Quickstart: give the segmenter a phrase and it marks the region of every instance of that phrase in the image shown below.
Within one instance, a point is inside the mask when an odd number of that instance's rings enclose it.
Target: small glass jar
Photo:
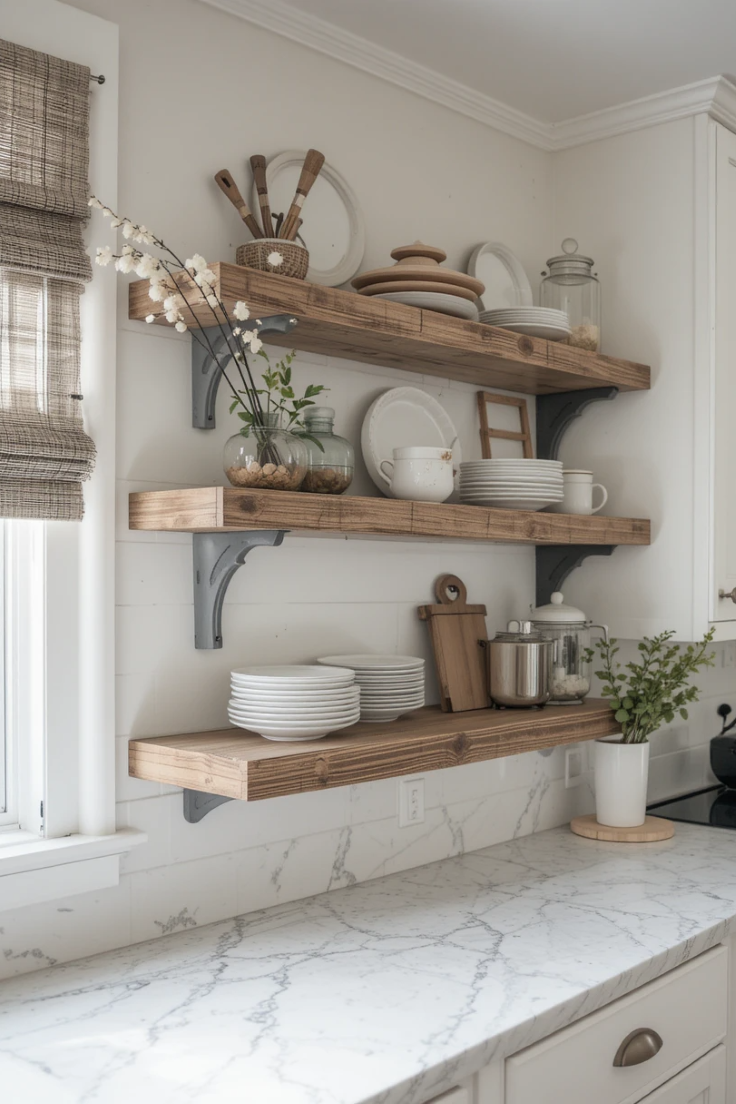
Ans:
[[[540,306],[561,310],[567,313],[571,329],[568,344],[594,352],[599,351],[601,330],[600,315],[600,285],[596,275],[592,271],[594,260],[588,257],[577,255],[578,244],[575,239],[567,238],[562,243],[563,254],[547,260],[548,274],[544,273],[540,291]]]
[[[307,472],[308,454],[304,443],[298,436],[281,428],[279,412],[270,412],[263,415],[264,424],[244,428],[228,440],[224,447],[223,460],[225,473],[231,485],[241,488],[295,491],[300,489]]]
[[[334,408],[315,406],[305,412],[305,428],[301,437],[308,454],[308,469],[301,489],[306,492],[322,494],[342,494],[351,484],[354,472],[354,450],[349,441],[333,433],[335,413]]]
[[[534,629],[552,644],[550,704],[577,704],[583,701],[590,691],[592,668],[590,656],[591,629],[599,629],[608,640],[607,626],[592,624],[581,610],[564,604],[562,593],[556,592],[551,595],[551,603],[532,610],[531,621]]]

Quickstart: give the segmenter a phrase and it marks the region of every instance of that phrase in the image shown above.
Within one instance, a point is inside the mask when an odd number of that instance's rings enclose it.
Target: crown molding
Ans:
[[[411,60],[278,0],[200,0],[206,4],[227,12],[391,83],[495,129],[543,149],[552,149],[548,125]]]
[[[303,12],[280,0],[200,0],[204,4],[224,11],[386,81],[492,128],[546,151],[556,151],[675,120],[704,113],[736,132],[736,86],[724,77],[718,76],[554,124],[543,122],[400,55],[317,17]]]
[[[550,127],[551,149],[564,149],[664,123],[705,113],[731,129],[736,131],[736,87],[727,78],[717,76],[596,112],[570,119]]]

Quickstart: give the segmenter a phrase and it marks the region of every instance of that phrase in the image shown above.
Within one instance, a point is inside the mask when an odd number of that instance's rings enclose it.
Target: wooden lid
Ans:
[[[440,263],[446,260],[447,256],[446,252],[439,248],[424,244],[420,240],[412,244],[395,248],[391,253],[391,257],[398,262],[413,258],[425,258]]]

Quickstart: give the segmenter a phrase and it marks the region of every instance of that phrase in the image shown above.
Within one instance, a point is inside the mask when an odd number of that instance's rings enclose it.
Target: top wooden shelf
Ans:
[[[547,394],[614,385],[622,391],[647,390],[650,386],[649,366],[610,357],[425,310],[221,262],[211,266],[218,276],[217,292],[229,313],[237,300],[245,300],[254,318],[282,313],[294,314],[299,324],[287,335],[271,334],[267,340],[273,344],[466,382],[471,384],[533,394]],[[166,324],[161,303],[153,303],[148,295],[149,281],[136,281],[129,286],[129,318],[141,321],[153,313],[158,323]],[[190,304],[189,317],[207,327],[215,325],[215,316],[197,287],[190,283],[187,295]]]

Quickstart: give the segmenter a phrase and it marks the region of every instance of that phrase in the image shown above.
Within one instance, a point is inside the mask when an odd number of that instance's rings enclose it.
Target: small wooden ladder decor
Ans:
[[[520,441],[523,445],[523,456],[527,459],[534,458],[527,404],[525,399],[481,391],[476,393],[480,420],[480,434],[482,454],[482,459],[492,459],[491,438]],[[521,431],[515,431],[496,429],[489,426],[487,404],[514,406],[519,409]]]

